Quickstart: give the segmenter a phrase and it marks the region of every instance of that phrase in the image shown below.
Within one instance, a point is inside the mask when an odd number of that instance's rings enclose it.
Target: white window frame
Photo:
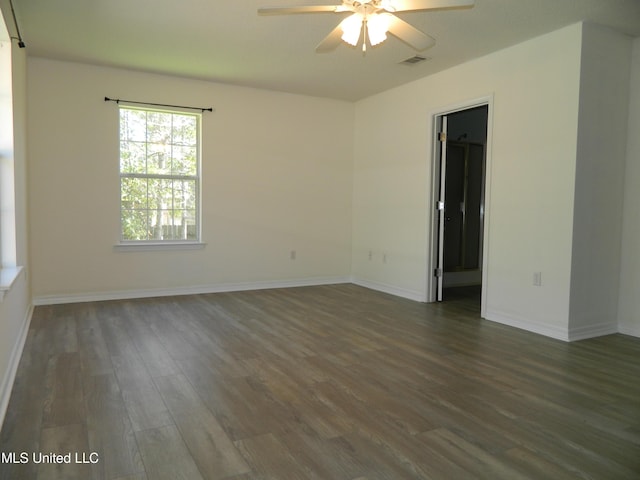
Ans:
[[[15,186],[14,145],[14,124],[12,68],[12,44],[7,31],[0,11],[0,303],[4,300],[5,295],[9,292],[23,269],[18,263],[17,254]]]
[[[142,250],[174,249],[178,248],[185,249],[195,249],[204,247],[201,238],[202,226],[201,203],[202,193],[201,189],[202,179],[201,159],[202,141],[201,143],[202,114],[191,111],[185,111],[178,108],[164,108],[130,105],[124,102],[120,102],[118,112],[118,124],[119,152],[118,159],[119,181],[119,226],[120,230],[119,243],[114,246],[115,250],[122,250],[126,251],[133,250],[137,251]],[[144,173],[127,173],[122,171],[121,153],[122,132],[120,126],[121,113],[122,109],[131,110],[136,110],[144,112],[155,112],[195,117],[197,123],[196,130],[196,175],[187,175]],[[195,239],[164,239],[152,238],[136,240],[124,238],[122,194],[123,182],[124,178],[136,178],[166,180],[195,180],[195,222],[196,226]],[[151,142],[145,141],[145,148]]]

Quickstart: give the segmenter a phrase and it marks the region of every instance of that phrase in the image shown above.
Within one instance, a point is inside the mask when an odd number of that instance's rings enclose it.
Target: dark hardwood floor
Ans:
[[[151,480],[174,479],[282,480],[465,479],[640,479],[640,339],[617,334],[569,344],[479,319],[479,313],[465,303],[422,304],[349,285],[329,286],[36,307],[0,440],[0,479],[65,479]],[[72,454],[71,463],[35,463],[32,454]],[[19,462],[22,451],[30,457],[26,464],[9,463],[11,452]],[[98,463],[75,463],[76,452],[82,458]]]

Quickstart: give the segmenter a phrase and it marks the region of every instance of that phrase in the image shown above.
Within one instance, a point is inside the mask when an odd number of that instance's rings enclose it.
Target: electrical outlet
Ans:
[[[536,286],[541,286],[542,284],[541,272],[534,272],[533,275],[533,285]]]
[[[373,256],[373,252],[370,250],[368,253],[368,260],[371,261]]]
[[[296,250],[291,250],[290,254],[290,258],[291,260],[295,260],[296,258]]]

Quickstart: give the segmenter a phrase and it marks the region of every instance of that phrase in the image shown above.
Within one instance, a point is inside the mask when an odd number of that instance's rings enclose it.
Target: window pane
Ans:
[[[176,209],[184,209],[195,210],[196,206],[196,184],[195,180],[174,180],[174,200]]]
[[[121,140],[137,141],[142,142],[146,142],[146,112],[140,110],[124,109],[124,108],[120,110],[120,136]]]
[[[174,239],[187,240],[194,240],[197,238],[196,223],[196,210],[173,210],[173,231]]]
[[[149,209],[164,210],[173,208],[173,195],[172,180],[156,179],[149,179],[148,188],[148,194],[147,196]]]
[[[120,169],[121,173],[146,173],[146,165],[145,144],[137,142],[123,141],[120,147]]]
[[[151,230],[150,237],[155,240],[174,240],[173,229],[172,210],[164,209],[157,209],[149,212]]]
[[[152,143],[168,144],[171,143],[171,123],[172,114],[160,112],[149,111],[147,114],[147,142]]]
[[[148,204],[147,201],[147,180],[138,178],[121,178],[121,204],[123,209],[146,209]]]
[[[173,137],[173,143],[177,145],[196,146],[197,142],[197,119],[195,116],[181,115],[173,115],[173,127],[172,131]]]
[[[197,151],[196,147],[189,147],[173,146],[172,165],[172,175],[184,175],[195,176],[197,173]]]
[[[152,174],[171,174],[171,145],[152,144],[148,144],[147,155],[147,173]]]
[[[122,233],[122,240],[148,240],[150,231],[149,226],[148,210],[129,210],[123,209],[121,213]]]
[[[185,211],[184,222],[184,228],[186,231],[186,238],[184,239],[191,240],[196,240],[198,236],[197,227],[197,221],[196,210],[194,209]]]

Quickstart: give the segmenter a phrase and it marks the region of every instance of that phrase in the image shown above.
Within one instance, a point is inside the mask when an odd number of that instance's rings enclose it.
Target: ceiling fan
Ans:
[[[258,9],[258,15],[270,15],[316,13],[351,13],[351,15],[342,20],[339,25],[324,38],[316,48],[317,53],[326,53],[332,51],[343,41],[356,47],[362,37],[363,53],[367,49],[367,38],[370,45],[374,46],[384,41],[389,33],[403,41],[418,51],[424,50],[435,45],[435,39],[419,30],[395,15],[395,13],[421,11],[470,8],[474,6],[475,0],[343,0],[341,5],[328,5],[277,7],[266,7]]]

